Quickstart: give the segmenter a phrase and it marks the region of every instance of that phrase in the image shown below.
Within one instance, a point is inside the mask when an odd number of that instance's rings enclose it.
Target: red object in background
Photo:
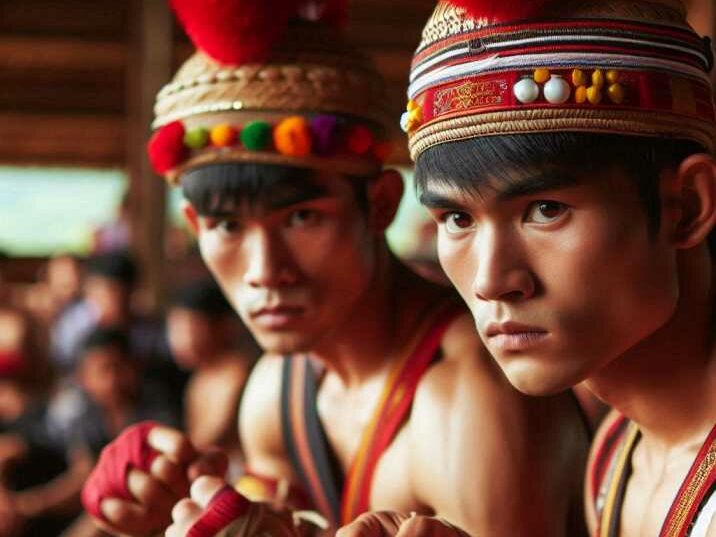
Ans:
[[[465,8],[471,16],[477,19],[484,19],[489,23],[515,21],[532,17],[539,13],[550,0],[524,0],[516,1],[494,0],[448,0],[449,3],[455,6]]]
[[[24,369],[25,361],[23,354],[18,351],[0,351],[0,378],[5,378],[14,376],[20,373]]]

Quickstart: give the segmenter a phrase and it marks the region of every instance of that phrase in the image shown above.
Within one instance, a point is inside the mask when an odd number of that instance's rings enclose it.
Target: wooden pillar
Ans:
[[[132,217],[132,235],[134,252],[139,263],[142,276],[141,285],[143,305],[153,312],[161,305],[164,294],[164,237],[166,217],[166,188],[164,182],[153,173],[146,157],[145,147],[150,134],[150,125],[153,119],[153,107],[156,94],[171,76],[173,55],[173,31],[172,18],[165,0],[130,0],[130,23],[128,48],[127,97],[127,161],[130,180],[130,209]]]

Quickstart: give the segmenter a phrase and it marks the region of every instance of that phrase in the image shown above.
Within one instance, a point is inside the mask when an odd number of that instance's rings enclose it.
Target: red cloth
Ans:
[[[131,468],[136,468],[148,473],[152,463],[158,454],[147,442],[148,435],[153,428],[158,425],[156,422],[146,421],[131,426],[124,430],[114,441],[104,448],[97,464],[85,483],[82,492],[82,503],[87,512],[99,519],[104,519],[100,506],[103,499],[112,497],[131,501],[133,498],[127,487],[127,476]]]
[[[189,530],[186,537],[212,537],[231,523],[246,513],[253,503],[240,494],[230,486],[226,485],[214,495],[204,512]]]

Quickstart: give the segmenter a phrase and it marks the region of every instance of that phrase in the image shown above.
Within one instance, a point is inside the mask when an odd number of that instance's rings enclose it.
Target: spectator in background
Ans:
[[[46,399],[50,382],[48,364],[37,338],[35,327],[30,317],[15,309],[3,308],[0,312],[0,535],[26,536],[57,535],[80,511],[78,491],[92,464],[86,465],[81,479],[66,471],[66,464],[62,447],[52,443],[46,427]],[[67,488],[62,485],[68,481],[72,482],[70,495],[62,494]]]
[[[167,316],[167,334],[172,353],[179,366],[192,372],[184,395],[185,425],[192,442],[201,449],[214,445],[224,448],[238,460],[239,449],[237,427],[239,400],[251,367],[259,354],[258,348],[217,285],[213,280],[207,279],[195,282],[180,290],[173,301]]]
[[[124,195],[117,209],[117,212],[114,220],[99,227],[93,232],[92,239],[92,254],[99,254],[120,251],[126,251],[129,247],[131,243],[131,233],[129,193],[127,190]]]

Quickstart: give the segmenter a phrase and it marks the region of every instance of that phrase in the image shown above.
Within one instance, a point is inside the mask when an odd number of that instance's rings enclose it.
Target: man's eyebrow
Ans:
[[[428,209],[442,209],[461,210],[465,210],[466,208],[465,204],[460,201],[449,196],[428,190],[423,190],[420,195],[420,203]]]
[[[578,179],[569,173],[562,171],[551,171],[525,177],[505,183],[504,187],[497,189],[496,199],[499,201],[506,201],[524,196],[529,196],[552,190],[574,186],[578,184]]]

